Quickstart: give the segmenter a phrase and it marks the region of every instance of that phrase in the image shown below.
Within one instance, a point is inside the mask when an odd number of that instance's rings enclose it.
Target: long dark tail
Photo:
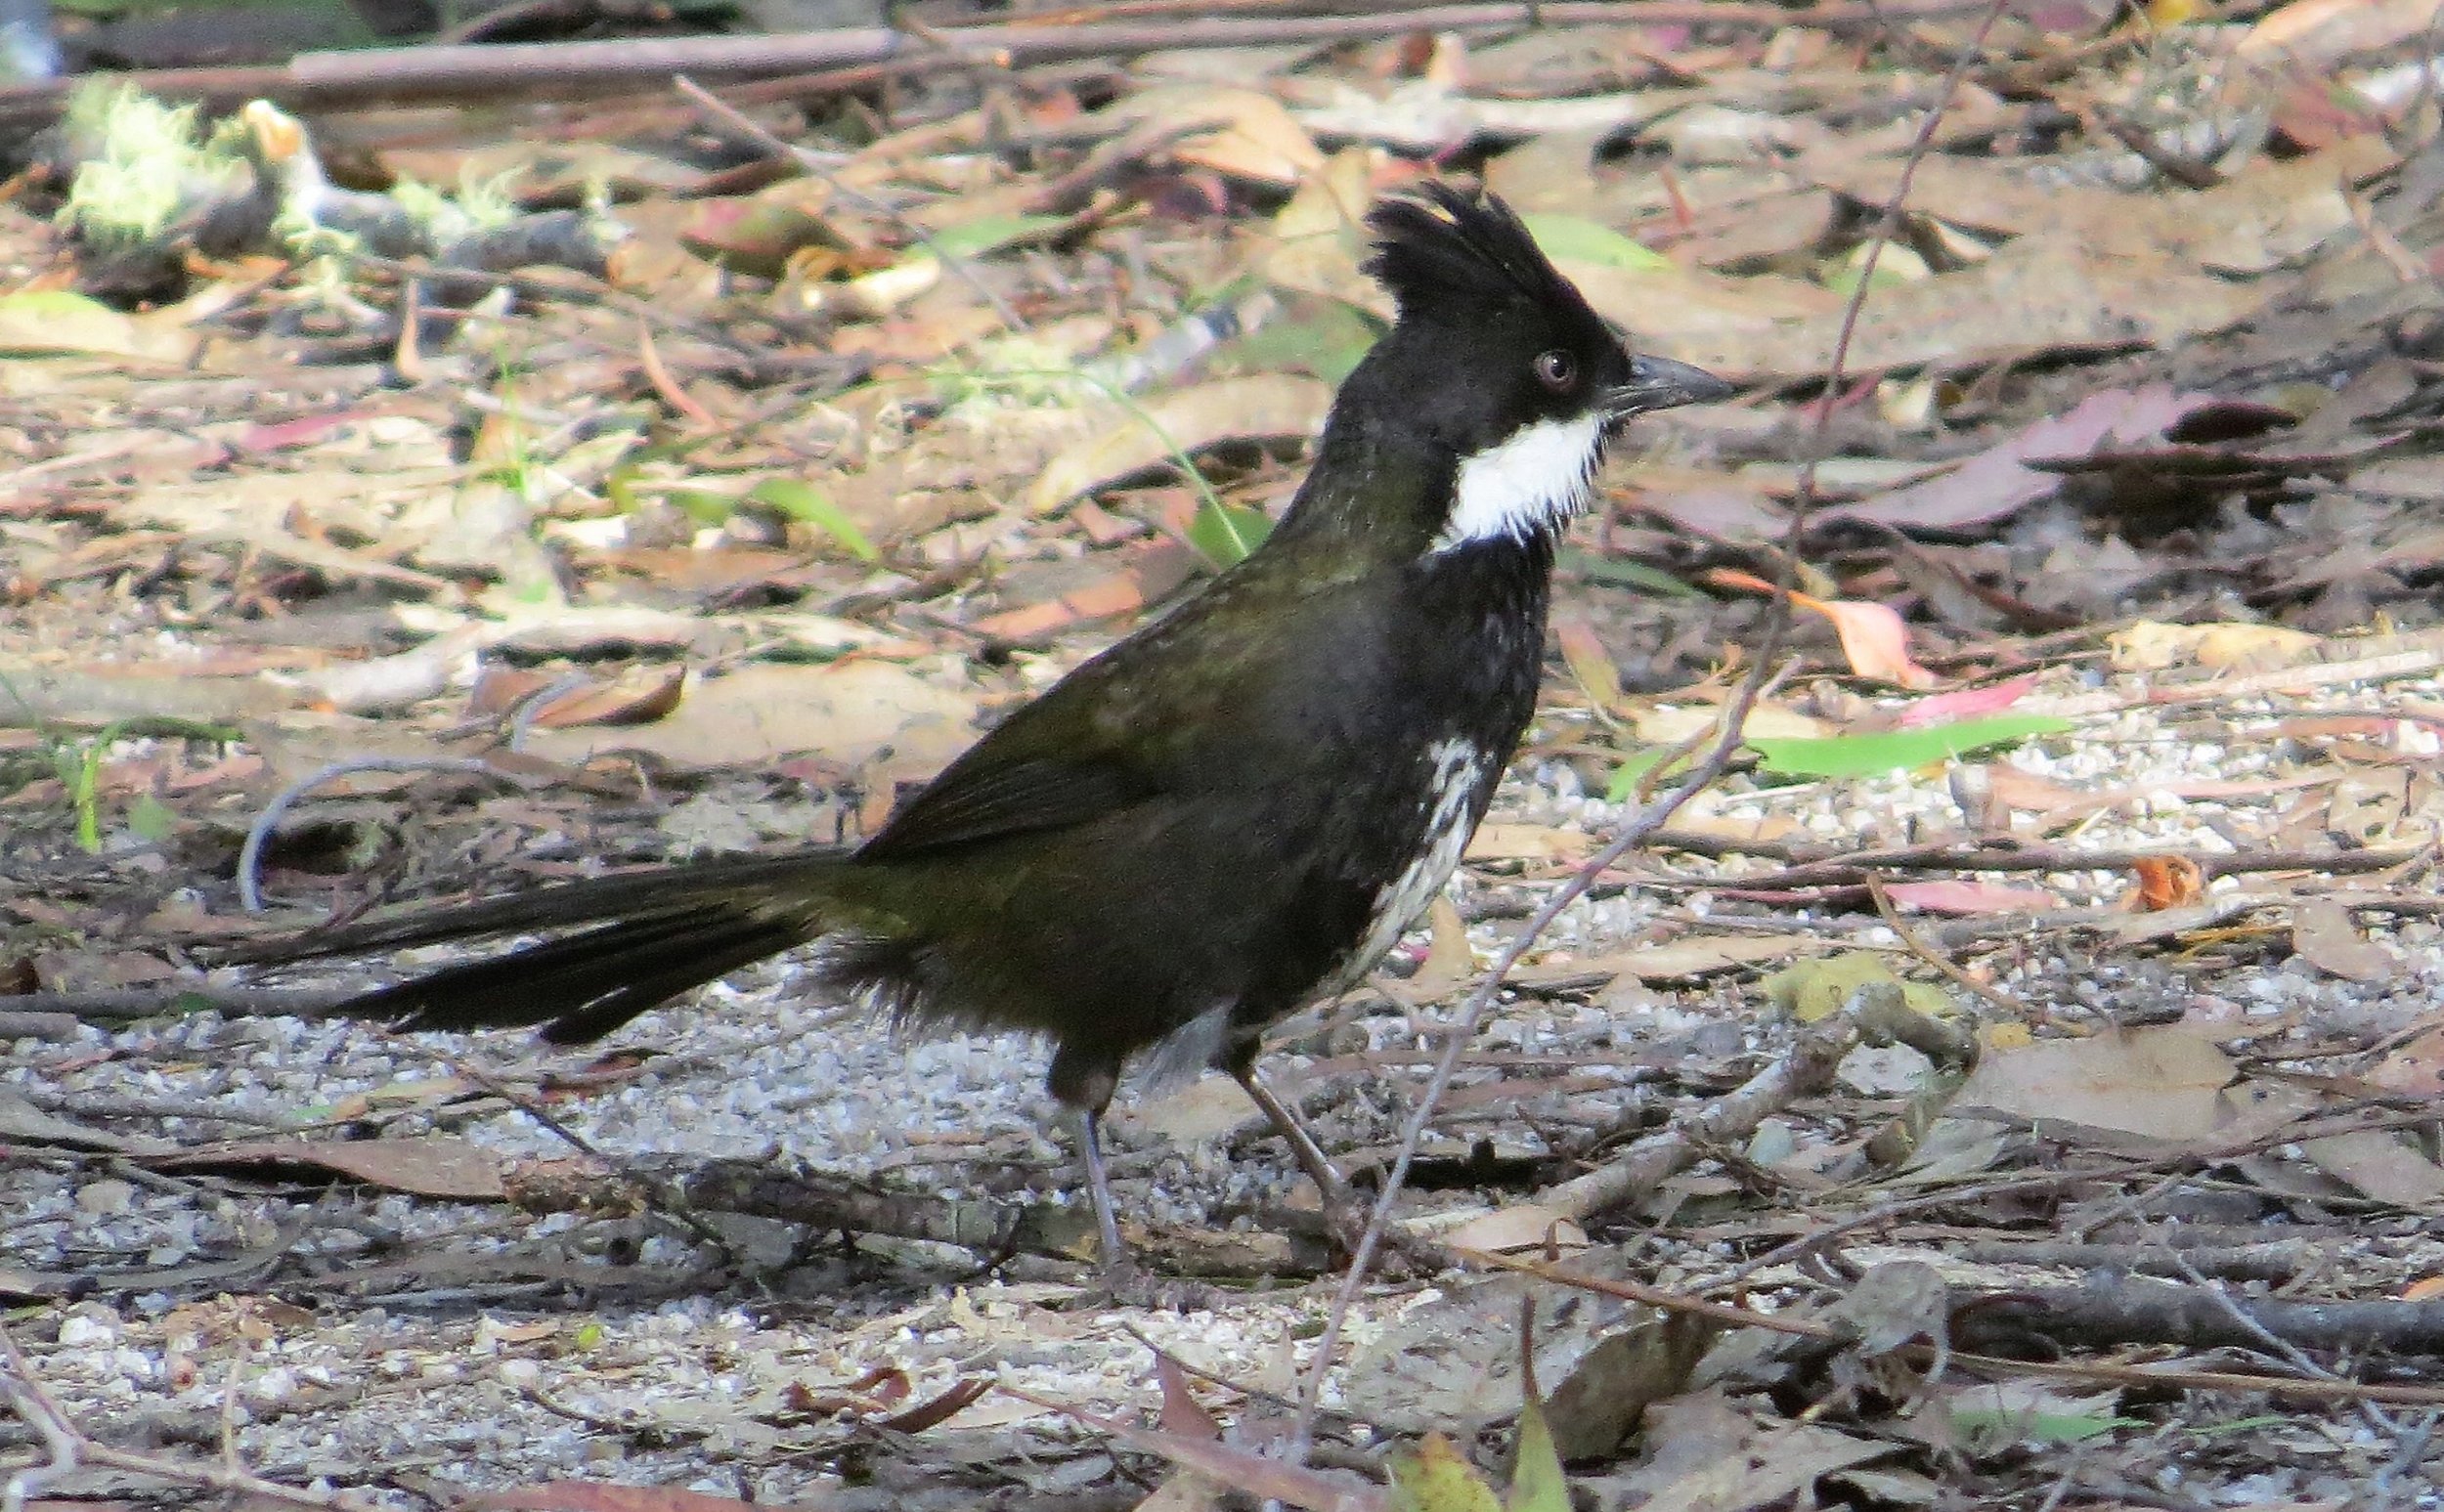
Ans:
[[[588,1041],[692,988],[835,929],[833,903],[848,864],[845,855],[801,855],[704,861],[552,886],[457,907],[439,907],[296,937],[247,952],[255,961],[287,961],[534,933],[554,935],[496,957],[454,966],[345,1000],[335,1013],[390,1020],[400,1027],[456,1029],[541,1025],[544,1037],[558,1044]]]

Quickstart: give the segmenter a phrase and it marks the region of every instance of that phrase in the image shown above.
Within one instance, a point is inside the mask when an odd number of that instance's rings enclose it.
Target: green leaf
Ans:
[[[1922,766],[1989,747],[2012,744],[2035,736],[2064,733],[2075,727],[2073,721],[2059,716],[2031,713],[2008,713],[1922,728],[1822,737],[1752,737],[1744,742],[1759,755],[1764,770],[1777,775],[1800,778],[1850,778]]]
[[[773,475],[757,484],[747,497],[774,507],[791,520],[811,526],[834,538],[862,561],[878,561],[879,552],[860,528],[826,493],[798,478]]]
[[[144,841],[158,842],[168,840],[176,831],[179,821],[177,813],[165,805],[151,792],[140,795],[130,806],[126,821],[131,832]]]
[[[1379,326],[1349,305],[1336,300],[1325,302],[1305,319],[1264,324],[1221,347],[1210,361],[1214,372],[1302,371],[1335,386],[1349,375],[1379,336]]]
[[[1636,561],[1608,556],[1573,547],[1565,547],[1559,552],[1558,563],[1562,569],[1593,581],[1677,599],[1692,599],[1705,596],[1677,575]]]
[[[2092,1416],[2041,1411],[2028,1412],[1955,1408],[1951,1415],[1953,1426],[1988,1444],[2003,1444],[2028,1440],[2050,1445],[2074,1444],[2121,1429],[2135,1429],[2149,1426],[2142,1420],[2117,1416]]]
[[[1612,229],[1583,217],[1559,213],[1532,213],[1522,217],[1534,238],[1549,257],[1633,271],[1653,271],[1672,267],[1670,260]]]
[[[737,496],[714,490],[679,487],[673,487],[648,491],[657,494],[700,525],[719,526],[727,521],[735,511],[739,499]]]
[[[1260,509],[1217,500],[1200,507],[1186,533],[1190,544],[1217,569],[1228,568],[1248,555],[1266,539],[1272,528],[1272,522]]]
[[[1443,1434],[1430,1431],[1414,1453],[1395,1460],[1390,1471],[1393,1483],[1390,1503],[1399,1512],[1503,1512],[1495,1491]]]
[[[1675,753],[1671,747],[1652,747],[1633,751],[1625,755],[1608,779],[1605,795],[1606,801],[1618,803],[1631,800],[1649,773]]]
[[[1505,1502],[1505,1512],[1572,1512],[1572,1504],[1556,1445],[1539,1400],[1532,1393],[1525,1398],[1520,1414],[1510,1489]]]
[[[1045,215],[1001,215],[984,217],[931,233],[930,244],[921,242],[909,250],[920,253],[936,253],[953,258],[976,257],[1039,236],[1044,232],[1067,224],[1064,217]]]

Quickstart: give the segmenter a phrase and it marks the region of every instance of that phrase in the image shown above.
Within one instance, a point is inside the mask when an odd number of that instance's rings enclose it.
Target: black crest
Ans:
[[[1383,201],[1367,217],[1377,238],[1375,253],[1362,268],[1389,290],[1402,318],[1456,300],[1566,309],[1581,305],[1580,295],[1545,257],[1520,220],[1499,197],[1480,190],[1462,190],[1439,181],[1422,185],[1416,196]]]

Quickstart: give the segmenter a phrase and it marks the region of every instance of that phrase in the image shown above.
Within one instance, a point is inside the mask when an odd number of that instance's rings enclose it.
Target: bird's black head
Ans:
[[[1687,365],[1634,354],[1542,252],[1518,218],[1497,196],[1432,182],[1413,196],[1386,200],[1368,218],[1377,243],[1364,269],[1386,287],[1398,308],[1395,326],[1350,376],[1336,400],[1317,467],[1322,475],[1341,457],[1378,476],[1375,487],[1358,488],[1314,479],[1301,503],[1388,542],[1421,540],[1434,551],[1479,542],[1549,538],[1586,503],[1605,441],[1634,413],[1724,396],[1730,386]],[[1415,482],[1397,492],[1382,486],[1386,473]]]

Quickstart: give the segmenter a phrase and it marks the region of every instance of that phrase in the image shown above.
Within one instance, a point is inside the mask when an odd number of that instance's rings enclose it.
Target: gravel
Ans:
[[[0,1177],[0,1273],[171,1273],[147,1285],[121,1281],[16,1326],[69,1416],[114,1442],[217,1445],[229,1392],[237,1450],[267,1477],[366,1488],[376,1501],[414,1506],[417,1492],[588,1477],[843,1506],[973,1505],[979,1488],[1084,1484],[1111,1471],[1101,1435],[1025,1396],[996,1392],[914,1437],[858,1428],[981,1375],[1083,1412],[1141,1419],[1157,1405],[1146,1339],[1247,1387],[1293,1392],[1325,1306],[1321,1285],[1247,1292],[1206,1309],[1065,1308],[1076,1287],[1038,1272],[981,1276],[947,1252],[817,1253],[768,1286],[700,1294],[691,1244],[643,1221],[542,1217],[392,1194],[153,1175],[123,1162],[30,1146]],[[617,1038],[658,1053],[635,1077],[549,1102],[551,1116],[604,1154],[769,1155],[963,1190],[986,1168],[1033,1197],[1074,1192],[1069,1142],[1041,1088],[1042,1050],[1010,1035],[902,1042],[866,1017],[802,1000],[784,964],[749,971],[687,1008],[645,1015]],[[0,1080],[76,1117],[79,1100],[154,1100],[283,1121],[392,1108],[386,1133],[451,1132],[506,1153],[546,1159],[568,1152],[560,1137],[519,1111],[470,1111],[433,1096],[453,1069],[419,1043],[348,1024],[205,1015],[9,1045]],[[2252,1048],[2277,1055],[2341,1034],[2368,1043],[2422,1020],[2444,980],[2444,935],[2427,920],[2364,919],[2401,964],[2390,980],[2345,982],[2294,957],[2205,968],[2048,934],[1993,957],[1995,988],[2076,1022],[2187,1013],[2286,1024]],[[1500,1065],[1472,1067],[1443,1140],[1456,1152],[1479,1135],[1537,1150],[1547,1130],[1624,1116],[1644,1091],[1635,1053],[1773,1040],[1749,985],[1722,978],[1665,989],[1624,981],[1589,1002],[1510,995],[1477,1046],[1615,1073],[1611,1082],[1472,1106],[1465,1090],[1506,1074]],[[2278,720],[2320,706],[2365,712],[2369,694],[2240,705],[2216,728],[2194,713],[2133,709],[2000,758],[2070,787],[2104,788],[2280,776]],[[1177,1223],[1300,1200],[1301,1185],[1276,1140],[1181,1146],[1146,1134],[1199,1088],[1145,1099],[1131,1086],[1120,1131],[1123,1204]],[[1940,834],[1961,820],[1942,772],[1843,783],[1732,784],[1690,804],[1685,823],[1778,822],[1833,842]],[[1385,1064],[1337,1088],[1324,1120],[1337,1148],[1379,1145],[1419,1079],[1441,1009],[1406,1012],[1390,999],[1326,1032],[1293,1024],[1283,1075],[1364,1049]],[[1642,862],[1660,884],[1570,907],[1534,960],[1546,965],[1759,911],[1709,892],[1768,866],[1668,854]],[[2076,847],[2264,845],[2285,792],[2209,800],[2154,797],[2086,821],[2057,842]],[[1507,788],[1495,819],[1600,836],[1623,818],[1563,762],[1545,761]],[[220,1294],[206,1268],[284,1249],[303,1273],[368,1274],[270,1298]],[[505,1035],[428,1041],[506,1076],[581,1061]],[[90,1116],[93,1127],[186,1144],[259,1132],[244,1122]],[[1883,924],[1779,908],[1761,924],[1890,946]],[[2070,904],[2111,904],[2129,882],[2103,869],[2033,878]],[[1369,1295],[1355,1330],[1361,1344],[1430,1291],[1392,1285]],[[1481,959],[1519,926],[1501,916],[1470,928]],[[1209,1403],[1247,1423],[1271,1411],[1214,1390]],[[1478,900],[1530,883],[1478,874],[1466,886]],[[2386,687],[2384,700],[2444,698],[2432,682]],[[604,1284],[578,1272],[606,1262],[633,1268]],[[507,1254],[551,1261],[544,1275],[499,1263]]]

